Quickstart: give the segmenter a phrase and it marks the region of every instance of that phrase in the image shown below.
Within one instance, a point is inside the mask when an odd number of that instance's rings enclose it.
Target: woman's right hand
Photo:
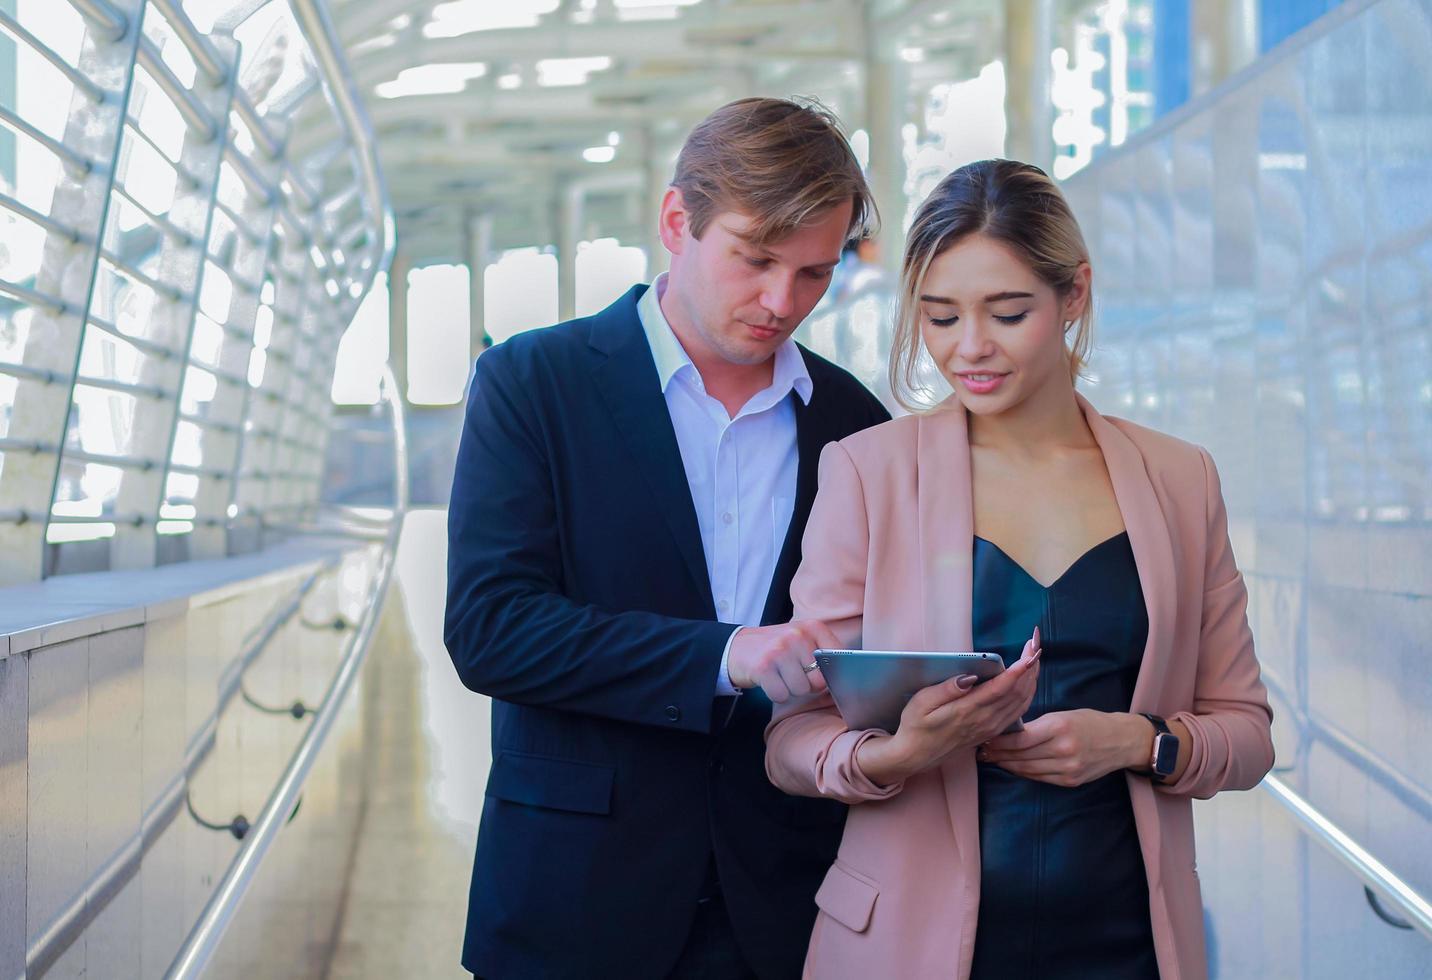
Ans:
[[[894,735],[874,737],[860,744],[856,760],[862,772],[876,784],[888,786],[933,767],[958,748],[974,748],[1006,730],[1028,710],[1036,690],[1041,645],[1037,626],[1017,662],[992,680],[975,686],[973,675],[962,675],[918,691],[903,709],[899,726]]]

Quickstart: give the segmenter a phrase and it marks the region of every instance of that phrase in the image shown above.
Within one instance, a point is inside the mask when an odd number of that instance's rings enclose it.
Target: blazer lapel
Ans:
[[[951,397],[934,412],[919,419],[917,435],[917,483],[919,539],[922,547],[923,637],[926,650],[969,650],[972,645],[972,563],[973,529],[971,468],[965,410]]]
[[[920,418],[917,435],[917,473],[918,523],[922,562],[923,637],[925,650],[972,651],[972,572],[973,526],[971,469],[966,412],[953,396],[935,412]],[[953,837],[960,860],[977,868],[979,851],[976,771],[973,752],[959,752],[940,765]],[[978,873],[967,876],[964,886],[967,907],[976,907]]]
[[[1132,700],[1132,711],[1157,711],[1157,688],[1165,660],[1172,652],[1177,597],[1174,559],[1168,525],[1159,503],[1141,453],[1127,436],[1098,412],[1083,396],[1078,395],[1079,404],[1104,457],[1119,509],[1129,536],[1145,601],[1149,623],[1149,633]]]
[[[1158,690],[1173,650],[1177,598],[1175,566],[1169,529],[1141,453],[1127,435],[1100,414],[1082,395],[1077,397],[1093,435],[1100,446],[1132,547],[1149,620],[1149,634],[1131,702],[1131,711],[1158,712]],[[1130,796],[1151,891],[1158,893],[1162,888],[1162,835],[1153,788],[1148,780],[1130,776]]]
[[[592,374],[603,399],[631,455],[632,461],[651,491],[650,508],[660,514],[671,531],[692,580],[714,620],[715,611],[696,514],[669,411],[661,391],[655,364],[635,307],[644,287],[636,287],[593,320],[591,346],[606,356],[597,363]],[[641,547],[643,543],[634,539],[632,547]]]

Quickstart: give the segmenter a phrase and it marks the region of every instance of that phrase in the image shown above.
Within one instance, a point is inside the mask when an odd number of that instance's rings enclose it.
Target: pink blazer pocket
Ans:
[[[871,880],[846,867],[837,861],[829,870],[815,897],[816,905],[831,917],[854,932],[861,933],[868,928],[879,892],[878,886]]]

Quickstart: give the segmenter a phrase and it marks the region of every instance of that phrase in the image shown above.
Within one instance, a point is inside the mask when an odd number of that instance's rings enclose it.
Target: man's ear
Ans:
[[[681,191],[675,187],[669,187],[663,197],[659,213],[658,232],[663,245],[673,255],[681,254],[689,234],[688,214]]]

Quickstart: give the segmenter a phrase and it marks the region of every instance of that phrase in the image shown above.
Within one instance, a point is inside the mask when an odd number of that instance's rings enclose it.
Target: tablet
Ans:
[[[879,729],[892,733],[897,729],[904,706],[915,693],[924,688],[962,674],[972,674],[982,683],[1004,671],[1003,661],[998,654],[977,652],[932,652],[817,649],[815,658],[837,707],[850,730]],[[1011,732],[1023,727],[1017,720]]]

